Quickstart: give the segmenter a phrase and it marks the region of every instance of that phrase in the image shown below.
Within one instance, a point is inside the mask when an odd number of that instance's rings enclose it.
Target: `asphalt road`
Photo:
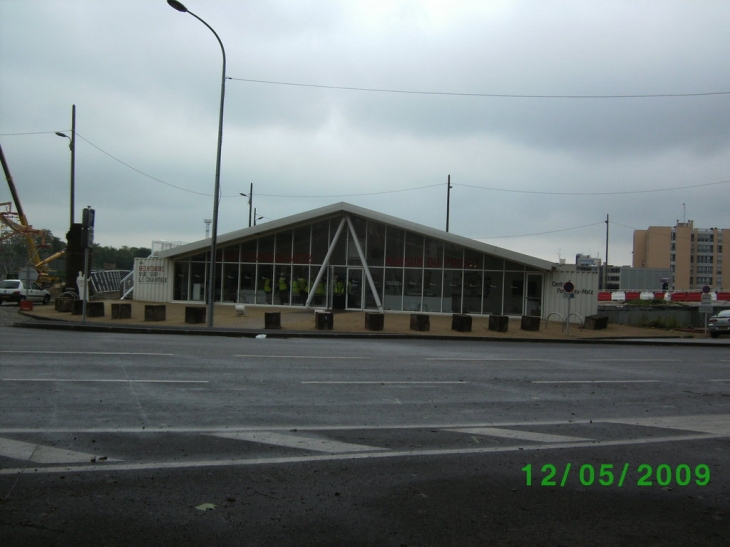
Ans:
[[[725,545],[730,534],[730,355],[725,347],[667,347],[651,345],[584,345],[406,340],[248,339],[62,332],[0,328],[0,536],[6,545]]]

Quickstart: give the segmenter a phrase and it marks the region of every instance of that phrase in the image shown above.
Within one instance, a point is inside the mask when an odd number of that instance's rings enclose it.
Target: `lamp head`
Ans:
[[[168,3],[171,7],[180,12],[185,13],[188,11],[186,7],[180,2],[176,0],[167,0]]]
[[[65,133],[61,132],[55,132],[56,135],[62,137],[66,138],[70,138]]]

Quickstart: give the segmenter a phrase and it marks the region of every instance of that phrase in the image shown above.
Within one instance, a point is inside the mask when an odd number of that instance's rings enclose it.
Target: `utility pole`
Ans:
[[[607,213],[606,224],[606,247],[605,254],[604,277],[604,285],[603,289],[606,290],[608,289],[607,285],[608,275],[608,258],[609,236],[609,216]]]
[[[449,228],[450,208],[450,191],[452,187],[450,180],[450,175],[449,173],[447,180],[447,201],[446,224],[446,232],[449,232]]]

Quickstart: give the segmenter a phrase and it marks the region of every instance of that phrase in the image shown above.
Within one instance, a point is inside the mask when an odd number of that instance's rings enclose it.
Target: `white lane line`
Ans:
[[[730,379],[712,379],[709,381],[714,382],[730,382]]]
[[[708,434],[689,435],[606,441],[597,441],[545,444],[533,444],[509,446],[450,449],[391,451],[381,449],[377,451],[342,454],[328,454],[292,457],[214,460],[182,462],[154,462],[135,464],[121,464],[47,467],[32,468],[0,469],[0,475],[10,475],[52,473],[75,473],[101,471],[131,471],[245,466],[262,465],[307,463],[405,457],[416,457],[483,454],[522,451],[524,452],[571,448],[592,448],[703,440],[718,438],[718,435]]]
[[[235,357],[250,358],[266,358],[289,359],[325,359],[329,360],[333,359],[354,360],[370,360],[370,357],[358,356],[325,356],[317,355],[319,356],[297,355],[264,355],[242,354],[236,354]]]
[[[595,362],[684,362],[684,359],[667,359],[645,358],[628,358],[624,359],[608,358],[596,358],[594,359],[589,359],[586,361]]]
[[[3,378],[2,381],[7,382],[66,382],[89,383],[149,383],[182,384],[206,384],[210,381],[171,380],[140,380],[118,379],[75,379],[71,378],[67,379],[59,378]]]
[[[83,463],[87,463],[94,459],[98,458],[98,455],[54,448],[10,439],[0,438],[0,455],[9,458],[46,464]],[[106,461],[123,461],[116,459],[108,458]]]
[[[330,453],[370,452],[388,449],[371,446],[341,442],[325,439],[320,439],[273,432],[241,432],[221,433],[213,435],[215,436],[230,439],[239,440],[314,451]]]
[[[426,384],[428,385],[433,384],[468,384],[471,382],[465,381],[302,381],[301,384],[353,384],[357,385],[368,384]]]
[[[543,380],[541,381],[531,381],[531,383],[540,384],[584,384],[607,383],[660,383],[660,380],[574,380],[570,381],[566,380]]]
[[[7,354],[39,354],[62,355],[91,355],[114,356],[175,356],[171,353],[152,353],[130,352],[93,352],[71,351],[47,351],[25,350],[0,350],[0,353]]]
[[[477,428],[468,428],[448,429],[445,431],[451,431],[473,435],[491,436],[496,437],[512,439],[517,439],[530,441],[547,443],[589,441],[592,439],[587,438],[549,434],[539,433],[520,430],[513,430],[488,427],[481,427]]]
[[[425,361],[466,361],[489,362],[549,362],[545,359],[535,359],[513,358],[426,358]]]
[[[699,432],[724,436],[730,436],[730,417],[727,415],[699,415],[695,416],[685,416],[665,417],[626,419],[614,419],[604,420],[605,422],[629,425],[636,425]]]

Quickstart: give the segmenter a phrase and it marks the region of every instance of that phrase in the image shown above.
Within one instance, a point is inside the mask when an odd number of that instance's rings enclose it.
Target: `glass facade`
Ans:
[[[304,306],[311,294],[311,305],[343,309],[378,309],[378,299],[384,310],[413,312],[523,315],[539,315],[542,303],[542,272],[473,249],[350,214],[355,235],[345,221],[336,244],[331,246],[343,219],[342,215],[282,229],[276,233],[260,235],[234,243],[221,245],[217,253],[215,296],[217,302],[293,306]],[[207,252],[174,259],[174,299],[181,301],[203,301],[207,293]],[[313,286],[321,270],[322,276],[319,285]],[[329,263],[321,269],[329,253]],[[365,270],[369,269],[372,286]]]

